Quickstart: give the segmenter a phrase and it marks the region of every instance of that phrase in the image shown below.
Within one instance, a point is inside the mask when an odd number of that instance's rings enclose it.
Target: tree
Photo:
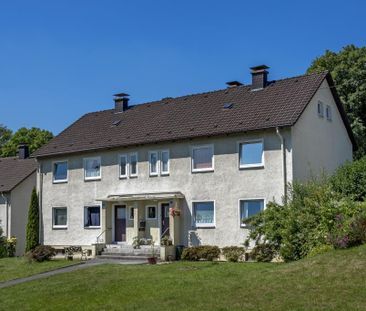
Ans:
[[[49,131],[33,127],[29,129],[23,127],[16,131],[12,137],[4,144],[0,150],[1,153],[0,156],[4,157],[15,156],[17,152],[19,143],[28,143],[31,154],[33,152],[53,138],[53,134]]]
[[[35,187],[32,192],[31,199],[31,201],[28,213],[28,221],[26,229],[26,252],[33,250],[35,247],[39,245],[39,210],[38,197]]]
[[[1,124],[0,125],[0,156],[2,153],[2,149],[3,145],[7,143],[11,137],[12,135],[12,131],[5,126]]]
[[[359,158],[366,154],[366,47],[357,47],[353,45],[348,45],[337,53],[327,50],[325,54],[315,59],[307,71],[307,73],[318,72],[328,70],[332,75],[335,82],[336,88],[341,99],[344,104],[354,134],[358,145],[358,150],[355,154],[355,158]]]

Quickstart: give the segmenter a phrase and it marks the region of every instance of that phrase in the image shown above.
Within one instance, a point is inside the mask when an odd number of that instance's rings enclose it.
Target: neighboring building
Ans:
[[[36,187],[36,174],[37,164],[35,159],[29,159],[29,152],[27,144],[22,144],[19,147],[18,157],[14,157],[0,158],[0,225],[3,230],[3,234],[8,237],[14,236],[17,238],[16,253],[17,256],[25,254],[26,229],[28,213],[31,197],[32,190]]]
[[[116,94],[114,109],[86,114],[34,154],[40,164],[39,187],[42,191],[41,197],[42,221],[42,243],[50,245],[90,245],[99,240],[107,244],[119,242],[131,244],[135,236],[150,238],[159,243],[163,235],[170,235],[175,245],[211,244],[220,246],[241,245],[248,232],[241,220],[260,211],[272,200],[281,201],[288,182],[305,179],[322,171],[331,172],[344,162],[352,159],[352,150],[355,145],[351,129],[329,73],[313,74],[275,81],[267,81],[267,66],[252,67],[252,84],[245,86],[233,80],[226,89],[199,94],[171,98],[129,107],[127,94]]]

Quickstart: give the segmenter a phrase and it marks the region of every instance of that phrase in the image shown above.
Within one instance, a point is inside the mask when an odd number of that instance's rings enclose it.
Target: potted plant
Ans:
[[[155,250],[155,246],[154,248],[155,243],[152,239],[151,244],[151,250],[152,248],[151,256],[147,258],[149,264],[156,264],[157,262],[157,260]]]

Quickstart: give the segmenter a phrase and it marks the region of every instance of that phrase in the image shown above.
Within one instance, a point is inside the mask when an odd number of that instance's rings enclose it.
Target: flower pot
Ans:
[[[157,262],[156,257],[151,257],[147,258],[149,264],[156,264]]]

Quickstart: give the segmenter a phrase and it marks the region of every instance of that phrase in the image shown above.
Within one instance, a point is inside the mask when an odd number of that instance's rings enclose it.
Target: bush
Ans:
[[[192,247],[184,248],[181,258],[184,260],[194,261],[203,260],[213,261],[213,260],[218,258],[220,254],[220,249],[216,246],[194,246]]]
[[[257,244],[253,249],[250,254],[253,259],[259,262],[271,262],[276,255],[276,249],[274,245],[267,243],[263,243],[261,244]]]
[[[40,245],[36,247],[31,251],[27,253],[27,255],[28,259],[32,261],[42,262],[44,261],[48,261],[53,257],[56,255],[56,250],[50,246],[42,245]]]
[[[323,244],[315,247],[310,250],[307,256],[308,257],[310,258],[315,256],[318,255],[325,253],[334,249],[335,248],[331,245],[327,244]]]
[[[222,250],[222,252],[226,259],[227,260],[230,262],[237,262],[242,259],[242,258],[245,253],[245,249],[243,247],[231,246],[229,247],[224,247]]]
[[[353,162],[349,162],[340,167],[336,172],[331,178],[330,181],[334,190],[337,192],[350,197],[355,200],[361,201],[366,198],[366,156],[365,156],[359,160]]]
[[[17,239],[14,237],[12,237],[8,239],[4,236],[3,235],[3,231],[1,227],[0,228],[0,258],[9,257],[13,257],[15,256],[16,248],[15,249]]]

